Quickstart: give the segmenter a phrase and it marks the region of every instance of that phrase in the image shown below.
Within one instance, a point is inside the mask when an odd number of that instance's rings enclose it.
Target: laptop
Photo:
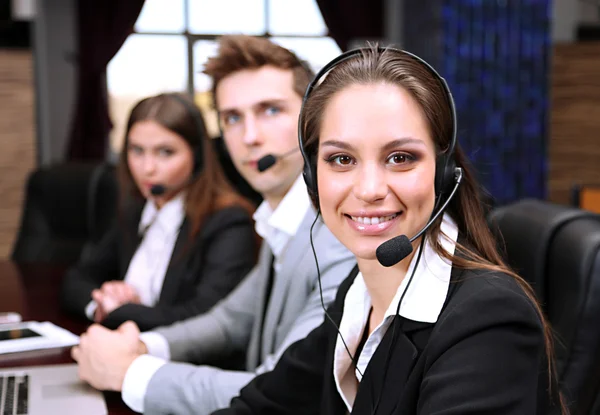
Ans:
[[[0,370],[0,414],[5,415],[69,415],[73,414],[100,415],[107,415],[107,409],[103,394],[79,379],[76,363],[62,365],[14,368]]]
[[[50,322],[42,322],[30,321],[13,324],[4,324],[0,325],[0,354],[20,352],[35,350],[69,347],[79,343],[79,337],[63,328],[56,325]]]

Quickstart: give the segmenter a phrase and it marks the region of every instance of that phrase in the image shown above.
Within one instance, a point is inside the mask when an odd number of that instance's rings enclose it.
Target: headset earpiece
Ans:
[[[452,188],[455,182],[456,172],[457,167],[453,155],[445,153],[438,156],[436,164],[435,183],[435,190],[436,198],[447,194]]]
[[[303,176],[305,182],[310,196],[315,206],[319,207],[318,198],[318,190],[316,176],[316,163],[317,165],[316,154],[307,155],[301,146],[301,153],[304,159]]]
[[[436,201],[442,200],[443,195],[447,193],[456,182],[458,167],[455,160],[455,151],[457,140],[457,121],[455,105],[451,92],[445,80],[430,64],[420,57],[409,52],[389,47],[380,47],[379,51],[389,50],[412,57],[430,70],[440,82],[446,94],[451,111],[452,119],[452,134],[448,149],[436,158],[435,189]],[[324,76],[336,66],[341,63],[363,53],[367,48],[360,48],[345,52],[332,60],[319,71],[306,89],[303,99],[298,124],[298,135],[300,150],[304,161],[303,176],[313,201],[318,200],[318,193],[316,169],[316,154],[307,154],[304,145],[305,140],[303,130],[305,107],[312,90],[316,87]]]

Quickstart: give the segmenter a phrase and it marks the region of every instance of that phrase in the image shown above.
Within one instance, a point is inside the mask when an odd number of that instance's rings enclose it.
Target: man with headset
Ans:
[[[303,160],[298,150],[297,125],[303,94],[312,76],[310,69],[291,52],[265,39],[239,35],[221,37],[218,55],[207,62],[204,72],[213,78],[213,95],[226,145],[235,166],[241,174],[265,199],[254,215],[257,233],[264,239],[257,265],[232,293],[207,313],[170,326],[141,334],[133,323],[127,322],[114,332],[95,325],[81,336],[80,345],[72,349],[72,356],[79,363],[80,377],[98,389],[122,391],[123,400],[135,411],[147,413],[208,413],[225,406],[256,375],[272,369],[285,349],[292,343],[304,337],[323,321],[324,310],[333,300],[338,286],[355,264],[354,257],[333,236],[320,220],[311,204],[301,175]],[[246,371],[226,371],[211,367],[169,361],[204,363],[240,350],[246,351]],[[318,254],[318,269],[312,250]]]

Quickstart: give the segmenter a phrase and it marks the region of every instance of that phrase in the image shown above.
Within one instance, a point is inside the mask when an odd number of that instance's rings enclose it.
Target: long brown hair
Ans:
[[[186,185],[185,213],[190,222],[190,241],[194,238],[200,230],[205,219],[214,212],[228,207],[239,206],[252,213],[254,209],[250,202],[235,191],[225,176],[210,142],[209,136],[203,123],[194,118],[201,117],[200,111],[191,100],[184,94],[163,93],[159,95],[145,98],[138,102],[132,110],[126,127],[124,145],[117,168],[121,193],[120,198],[120,209],[122,213],[132,200],[142,202],[144,198],[134,181],[127,162],[128,135],[133,125],[139,121],[151,120],[182,137],[193,149],[202,147],[202,166],[201,170],[190,183]],[[198,109],[198,114],[192,114],[190,109]],[[187,105],[180,101],[186,99]]]
[[[421,62],[407,54],[391,49],[380,50],[375,44],[360,53],[340,63],[332,69],[318,87],[314,89],[306,102],[302,119],[303,145],[308,156],[313,157],[317,154],[322,118],[327,104],[333,95],[350,85],[359,84],[378,84],[382,83],[399,86],[408,91],[420,106],[427,122],[438,156],[449,149],[453,132],[453,118],[448,95],[440,80]],[[481,188],[477,182],[466,156],[458,144],[455,150],[456,165],[463,169],[462,182],[455,196],[446,210],[456,222],[459,232],[466,243],[456,245],[457,250],[455,256],[449,253],[441,246],[440,239],[442,216],[425,233],[437,254],[449,260],[458,268],[494,271],[504,273],[514,279],[535,307],[543,327],[551,396],[553,385],[557,385],[552,332],[530,285],[506,264],[498,251],[496,241],[487,224],[481,199]],[[554,396],[559,396],[559,404],[563,413],[568,413],[561,391],[554,391]],[[313,203],[318,204],[318,198],[314,194]]]

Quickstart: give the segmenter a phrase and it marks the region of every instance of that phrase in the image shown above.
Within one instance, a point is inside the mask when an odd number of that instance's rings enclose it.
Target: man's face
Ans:
[[[216,89],[216,99],[224,140],[234,165],[240,173],[272,206],[276,206],[290,188],[302,169],[303,163],[301,155],[297,152],[277,161],[272,167],[262,173],[257,170],[257,161],[268,154],[280,155],[298,148],[297,127],[302,100],[293,88],[293,74],[291,70],[285,70],[265,65],[259,69],[247,69],[235,72],[222,79]]]

